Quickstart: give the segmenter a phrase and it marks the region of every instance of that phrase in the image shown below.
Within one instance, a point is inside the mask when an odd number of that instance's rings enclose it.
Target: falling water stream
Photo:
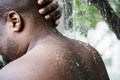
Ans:
[[[68,0],[69,1],[71,2],[67,3],[66,2],[67,0],[64,0],[63,6],[64,4],[64,9],[62,18],[62,22],[59,28],[58,29],[66,36],[70,38],[80,40],[84,42],[86,42],[90,44],[98,50],[102,56],[107,68],[109,76],[110,76],[110,80],[119,80],[120,78],[120,65],[119,60],[120,62],[120,56],[119,52],[120,48],[120,42],[116,37],[114,33],[112,32],[111,31],[108,27],[108,26],[102,19],[96,23],[96,27],[95,28],[91,28],[91,23],[89,22],[85,24],[81,22],[82,17],[84,17],[84,15],[78,16],[78,15],[80,12],[78,10],[80,9],[76,9],[74,8],[78,5],[76,5],[75,0]],[[82,12],[80,13],[82,13],[86,15],[87,11],[89,13],[87,8],[82,8]],[[83,4],[89,7],[90,4],[88,3]],[[72,11],[71,9],[70,6],[71,8],[70,3],[73,5],[72,7]],[[94,18],[95,14],[94,16],[93,14],[93,19],[97,19],[98,18]],[[71,22],[72,20],[72,24]],[[85,3],[85,0],[84,1]],[[71,11],[73,12],[70,12]],[[92,13],[91,14],[92,16]],[[71,27],[72,26],[74,27]],[[85,34],[82,34],[83,33]]]

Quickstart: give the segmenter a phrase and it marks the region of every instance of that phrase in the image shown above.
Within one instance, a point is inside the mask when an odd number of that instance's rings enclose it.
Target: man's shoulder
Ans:
[[[76,40],[75,40],[74,44],[77,48],[77,49],[82,51],[83,53],[87,53],[91,54],[92,53],[99,54],[97,50],[92,46],[88,43]]]
[[[76,55],[80,58],[86,58],[84,57],[89,58],[93,58],[96,54],[96,56],[100,56],[99,52],[93,47],[88,43],[83,42],[78,40],[70,39],[66,39],[60,42],[59,41],[55,43],[49,43],[45,44],[38,48],[36,48],[37,50],[35,51],[39,51],[45,54],[50,55],[52,54],[53,57],[55,57],[59,55],[65,56],[66,57],[70,57],[72,55]]]

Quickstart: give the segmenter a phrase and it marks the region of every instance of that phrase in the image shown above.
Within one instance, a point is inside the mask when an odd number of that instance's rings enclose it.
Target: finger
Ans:
[[[45,19],[48,20],[52,19],[56,20],[60,18],[61,16],[62,11],[60,10],[62,10],[60,6],[59,8],[55,10],[49,14],[45,16]]]
[[[47,4],[52,2],[54,0],[38,0],[38,4],[42,5]]]
[[[55,24],[56,26],[60,24],[60,20],[59,19],[55,21]]]
[[[45,7],[39,10],[40,15],[41,14],[45,14],[49,13],[53,11],[59,7],[58,2],[57,2],[53,4],[52,3]]]

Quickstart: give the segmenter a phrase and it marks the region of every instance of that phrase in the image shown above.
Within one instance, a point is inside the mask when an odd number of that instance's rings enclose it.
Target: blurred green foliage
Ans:
[[[102,17],[99,12],[94,6],[94,5],[91,4],[86,1],[88,0],[74,0],[71,2],[73,14],[72,13],[73,22],[72,20],[73,23],[72,24],[74,31],[78,30],[83,34],[85,35],[89,29],[90,28],[95,28],[97,23],[98,22],[102,20]],[[120,0],[108,0],[108,1],[114,10],[115,10],[116,14],[118,14],[120,17],[120,8],[119,10],[120,6]]]
[[[73,11],[73,28],[76,28],[77,31],[79,29],[82,34],[86,34],[90,27],[91,28],[95,28],[97,23],[98,22],[102,20],[102,18],[97,9],[91,4],[87,2],[80,0],[73,0],[73,5],[72,3]]]
[[[74,0],[72,6],[73,4],[73,11],[74,9],[73,13],[74,11],[73,15],[74,27],[76,24],[76,22],[78,22],[84,25],[84,26],[93,27],[93,29],[96,25],[96,23],[102,19],[98,11],[92,4],[85,2],[81,0]]]

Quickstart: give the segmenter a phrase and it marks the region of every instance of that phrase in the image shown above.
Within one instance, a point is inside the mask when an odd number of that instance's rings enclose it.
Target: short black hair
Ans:
[[[40,15],[38,12],[38,11],[41,7],[42,6],[38,5],[37,1],[39,0],[0,0],[0,20],[2,17],[2,19],[6,17],[6,15],[9,11],[13,10],[20,14],[21,13],[29,12],[30,14],[30,11],[32,15],[33,13],[33,15],[36,14],[35,15],[38,14]],[[38,13],[34,13],[36,12]]]

